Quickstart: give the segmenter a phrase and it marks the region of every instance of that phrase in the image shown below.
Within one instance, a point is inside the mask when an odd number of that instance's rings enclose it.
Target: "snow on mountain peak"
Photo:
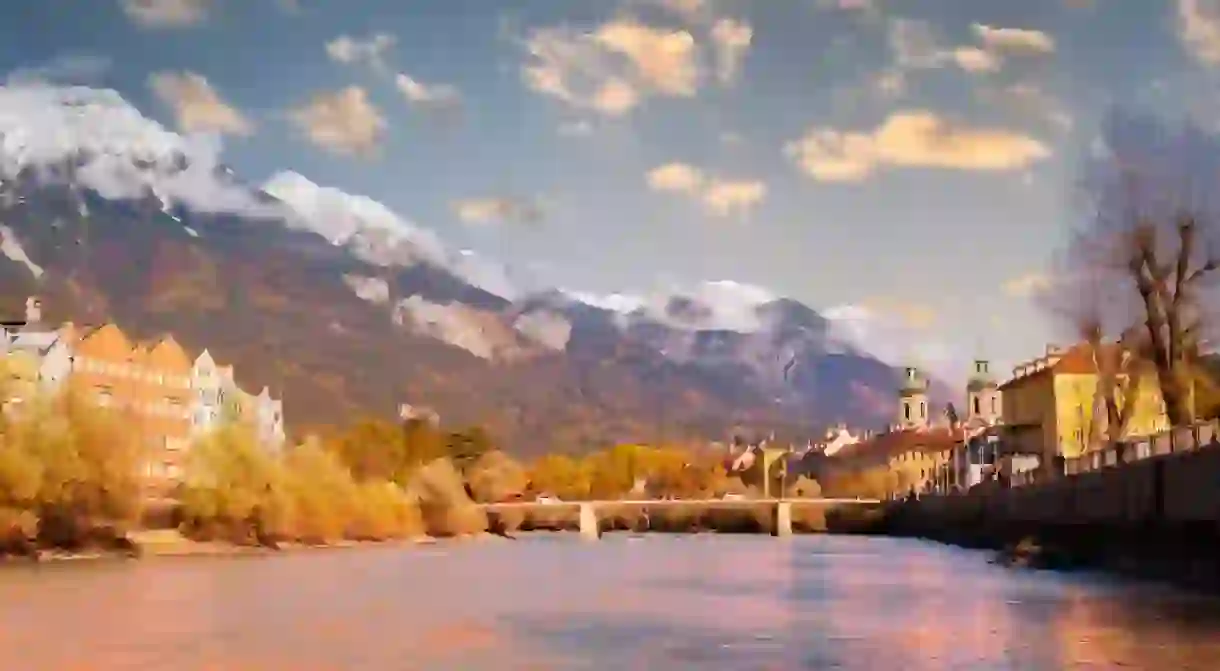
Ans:
[[[776,299],[771,292],[760,287],[728,280],[706,281],[691,288],[672,288],[642,296],[619,293],[600,295],[584,292],[564,290],[563,294],[576,301],[627,317],[640,317],[676,328],[690,330],[726,330],[751,333],[762,328],[758,312],[759,307]]]
[[[285,204],[291,211],[286,218],[289,226],[318,233],[337,246],[346,246],[366,261],[380,266],[408,266],[421,262],[445,269],[472,285],[506,298],[515,296],[515,288],[504,267],[469,250],[451,252],[435,233],[401,217],[385,205],[371,198],[320,185],[295,172],[283,171],[272,176],[262,187],[263,191]]]
[[[220,176],[220,140],[203,135],[181,136],[144,115],[114,90],[75,86],[62,87],[38,83],[0,85],[0,180],[12,180],[27,172],[47,181],[65,181],[64,167],[72,169],[72,180],[108,199],[140,198],[152,192],[167,208],[177,203],[201,212],[228,212],[251,216],[275,216],[276,212],[249,190]]]

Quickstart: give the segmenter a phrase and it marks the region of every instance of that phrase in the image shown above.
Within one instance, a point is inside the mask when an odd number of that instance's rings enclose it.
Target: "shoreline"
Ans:
[[[273,556],[318,551],[335,551],[368,548],[397,548],[404,549],[450,542],[468,543],[498,538],[495,534],[483,533],[463,536],[443,537],[423,536],[411,538],[380,541],[342,541],[322,544],[282,543],[275,547],[240,545],[218,542],[192,540],[175,531],[135,531],[128,538],[137,550],[130,552],[119,550],[89,550],[78,552],[55,550],[39,550],[35,556],[0,555],[0,567],[8,565],[110,561],[139,561],[186,558],[216,558]]]
[[[1160,525],[1007,524],[981,519],[951,523],[923,509],[916,503],[895,504],[866,534],[898,538],[913,538],[958,548],[984,551],[990,554],[990,563],[1020,569],[1060,572],[1090,571],[1137,581],[1156,583],[1220,596],[1220,544],[1215,527],[1208,529],[1198,525],[1171,527]]]

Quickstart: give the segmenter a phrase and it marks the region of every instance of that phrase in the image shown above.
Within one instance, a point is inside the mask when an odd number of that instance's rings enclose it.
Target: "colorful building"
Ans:
[[[1015,366],[1013,378],[1002,385],[1006,453],[1039,455],[1045,465],[1055,457],[1074,458],[1102,444],[1109,433],[1104,400],[1099,393],[1098,359],[1102,356],[1120,356],[1114,352],[1095,352],[1089,344],[1083,343],[1064,350],[1050,344],[1042,357]],[[1133,363],[1129,370],[1118,376],[1116,402],[1130,413],[1129,421],[1113,436],[1120,439],[1157,433],[1169,429],[1169,424],[1154,371],[1143,363]],[[1140,375],[1141,379],[1130,385],[1129,375]],[[1123,398],[1122,389],[1127,389],[1132,398]]]
[[[151,479],[172,481],[180,477],[191,441],[228,418],[248,422],[267,446],[277,448],[284,442],[283,405],[266,387],[257,397],[241,390],[234,381],[232,367],[217,366],[207,351],[193,359],[170,334],[146,343],[134,342],[117,324],[109,323],[83,330],[69,323],[53,329],[41,325],[39,301],[29,300],[25,322],[0,332],[0,356],[4,357],[3,405],[9,409],[40,393],[47,394],[69,391],[119,414],[125,425],[150,449],[146,472]]]

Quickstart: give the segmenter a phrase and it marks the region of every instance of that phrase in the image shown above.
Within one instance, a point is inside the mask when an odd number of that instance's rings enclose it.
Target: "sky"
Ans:
[[[866,313],[902,324],[899,356],[989,357],[1003,371],[1062,336],[1055,321],[1030,300],[1071,227],[1082,222],[1077,166],[1096,141],[1099,119],[1117,104],[1213,124],[1220,105],[1220,3],[1215,0],[280,0],[10,0],[0,6],[0,65],[10,88],[41,82],[112,89],[147,117],[216,148],[225,164],[257,184],[290,170],[317,184],[371,198],[453,247],[500,260],[539,284],[592,294],[640,293],[722,279],[755,286],[841,317]]]

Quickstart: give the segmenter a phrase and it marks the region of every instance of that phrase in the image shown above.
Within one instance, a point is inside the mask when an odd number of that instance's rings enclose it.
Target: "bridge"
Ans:
[[[514,509],[541,510],[568,510],[577,509],[579,513],[579,531],[583,538],[594,540],[600,538],[601,534],[597,509],[602,508],[633,507],[638,508],[679,507],[697,507],[723,509],[730,508],[755,508],[759,506],[773,506],[774,522],[773,535],[780,537],[790,536],[792,532],[792,508],[793,504],[821,506],[862,505],[875,505],[882,502],[876,499],[840,498],[765,498],[761,499],[663,499],[629,500],[563,501],[519,501],[485,504],[480,504],[484,510],[490,512]]]

